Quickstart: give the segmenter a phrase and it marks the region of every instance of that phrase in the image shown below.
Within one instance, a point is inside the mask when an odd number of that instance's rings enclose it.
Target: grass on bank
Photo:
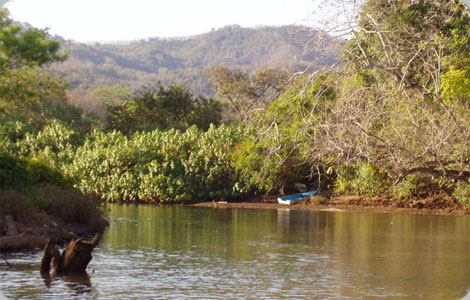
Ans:
[[[73,188],[66,178],[43,163],[35,160],[16,157],[6,153],[0,153],[0,215],[2,219],[9,214],[16,221],[31,225],[49,225],[55,220],[71,223],[77,223],[89,226],[94,230],[102,230],[106,225],[103,206],[99,198],[92,195],[87,195]]]

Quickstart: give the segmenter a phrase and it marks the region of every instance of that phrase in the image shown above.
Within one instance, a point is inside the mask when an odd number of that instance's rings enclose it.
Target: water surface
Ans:
[[[225,209],[173,206],[132,206],[110,205],[109,210],[111,224],[94,253],[87,277],[70,277],[42,278],[38,271],[41,251],[3,255],[13,267],[0,260],[0,289],[5,296],[12,299],[373,299],[463,299],[470,289],[470,217],[459,217],[370,213],[296,211],[287,209],[277,210]]]

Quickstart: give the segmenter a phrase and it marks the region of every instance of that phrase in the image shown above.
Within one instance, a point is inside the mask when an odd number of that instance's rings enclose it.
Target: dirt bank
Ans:
[[[49,238],[56,244],[65,244],[73,239],[82,238],[88,238],[93,236],[97,231],[96,229],[88,225],[73,223],[67,223],[51,219],[51,221],[46,224],[27,224],[15,221],[9,216],[0,218],[0,250],[2,251],[22,250],[39,248],[43,248],[49,239]]]
[[[307,200],[302,200],[292,205],[281,205],[277,203],[277,197],[273,196],[261,197],[243,202],[207,202],[195,204],[191,206],[203,207],[226,208],[268,209],[276,209],[287,208],[295,210],[328,211],[342,211],[365,212],[392,213],[421,214],[443,215],[462,216],[470,216],[470,209],[462,207],[459,203],[447,199],[439,198],[432,198],[416,201],[395,201],[385,198],[376,198],[370,199],[360,196],[346,196],[336,197],[323,204],[312,203]]]

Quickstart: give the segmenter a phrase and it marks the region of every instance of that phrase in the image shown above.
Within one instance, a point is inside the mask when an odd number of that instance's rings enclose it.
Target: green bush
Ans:
[[[33,186],[48,184],[54,184],[60,186],[67,186],[68,182],[59,172],[49,167],[40,161],[24,158],[15,157],[8,153],[4,152],[0,154],[0,187],[4,189],[12,188],[21,191],[29,191]]]
[[[244,185],[239,180],[238,174],[231,165],[231,154],[236,144],[241,141],[244,133],[240,130],[222,125],[218,127],[212,126],[206,131],[199,130],[194,126],[183,132],[177,130],[144,132],[136,133],[130,138],[117,131],[107,133],[95,131],[82,147],[78,148],[72,163],[66,168],[67,175],[76,179],[76,186],[84,192],[97,194],[102,198],[109,201],[123,201],[170,202],[197,201],[213,199],[224,199],[239,196],[238,192],[234,191],[234,187]]]
[[[53,168],[61,171],[64,166],[71,163],[76,148],[83,143],[83,139],[82,135],[60,121],[56,120],[49,120],[46,125],[39,128],[30,122],[26,123],[21,121],[9,122],[0,125],[0,151],[9,153],[15,156],[19,156],[26,157],[43,162]]]
[[[418,197],[419,191],[419,186],[420,182],[424,179],[417,174],[410,174],[403,179],[397,184],[391,187],[391,192],[392,196],[396,199],[414,199]]]
[[[56,120],[50,120],[38,133],[26,133],[23,139],[16,143],[19,149],[18,152],[21,155],[26,156],[46,162],[51,166],[57,169],[61,169],[66,164],[71,163],[76,148],[83,143],[83,139],[81,135],[60,121]]]
[[[464,207],[469,208],[470,208],[470,180],[465,183],[464,183],[460,181],[456,183],[455,188],[452,194],[452,196],[460,202]]]
[[[352,166],[339,165],[336,169],[337,178],[335,184],[335,191],[337,194],[346,193],[346,194],[350,193],[371,196],[375,196],[387,194],[389,192],[390,182],[388,175],[385,171],[370,163],[366,162],[359,162]]]
[[[26,133],[24,137],[23,147],[28,149],[26,151],[33,152],[37,152],[42,150],[46,148],[50,148],[52,152],[57,153],[57,154],[64,151],[70,147],[75,147],[81,144],[82,140],[80,135],[72,129],[60,121],[56,120],[51,120],[36,134]]]
[[[0,122],[0,152],[8,152],[18,154],[19,152],[19,144],[25,137],[27,133],[37,132],[37,128],[30,122],[25,122],[22,120],[10,120],[8,121]]]

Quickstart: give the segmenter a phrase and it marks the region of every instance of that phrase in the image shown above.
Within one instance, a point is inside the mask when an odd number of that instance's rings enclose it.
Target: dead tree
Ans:
[[[40,272],[43,274],[50,274],[52,266],[52,274],[75,274],[86,273],[86,268],[91,260],[92,258],[92,252],[99,242],[101,238],[101,233],[97,233],[92,240],[85,240],[81,238],[72,240],[67,246],[61,255],[59,251],[55,246],[51,239],[49,239],[45,246],[43,256],[40,265]]]

